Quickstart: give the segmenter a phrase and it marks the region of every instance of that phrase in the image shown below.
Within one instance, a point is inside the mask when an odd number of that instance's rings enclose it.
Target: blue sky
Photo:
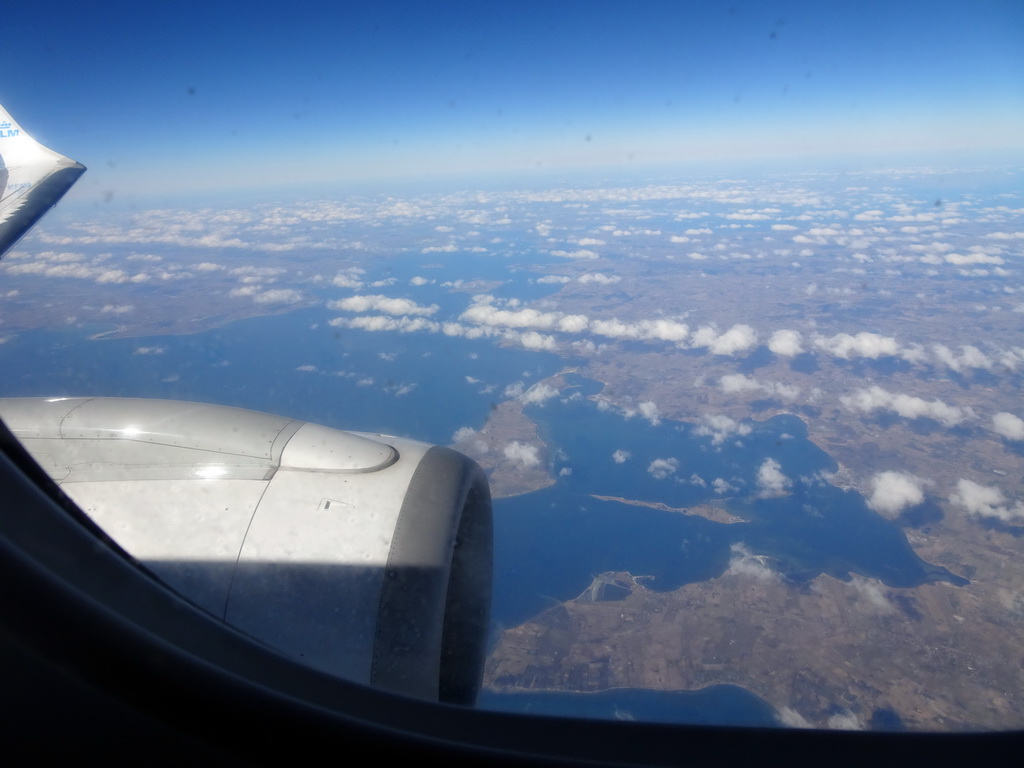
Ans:
[[[0,100],[34,136],[91,167],[75,197],[181,189],[339,182],[436,174],[596,166],[643,167],[688,160],[778,157],[828,158],[840,154],[915,149],[976,153],[1024,145],[1024,9],[1019,2],[686,2],[447,2],[316,3],[298,2],[55,3],[41,13],[25,4],[6,10],[5,65],[0,82]]]

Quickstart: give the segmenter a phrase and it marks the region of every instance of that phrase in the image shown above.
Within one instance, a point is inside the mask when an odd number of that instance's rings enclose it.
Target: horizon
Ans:
[[[945,2],[822,8],[812,3],[683,7],[654,1],[626,14],[612,3],[523,4],[482,9],[466,3],[392,3],[372,8],[329,8],[302,2],[283,18],[278,5],[256,4],[237,12],[230,4],[143,7],[109,3],[99,8],[68,8],[48,19],[45,36],[32,33],[37,15],[20,6],[10,17],[11,27],[30,31],[13,37],[0,101],[35,139],[91,168],[70,198],[76,200],[305,186],[396,184],[457,177],[594,173],[636,174],[637,169],[779,163],[831,169],[894,153],[1017,161],[1024,156],[1024,88],[1024,9],[1013,3]]]

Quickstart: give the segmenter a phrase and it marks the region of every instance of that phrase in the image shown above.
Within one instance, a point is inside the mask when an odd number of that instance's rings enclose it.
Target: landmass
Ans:
[[[635,506],[640,506],[688,515],[700,516],[712,521],[724,524],[730,524],[744,522],[744,518],[732,514],[720,507],[712,504],[702,504],[689,507],[672,507],[660,502],[654,502],[622,498],[622,497],[591,494],[592,498]]]
[[[536,491],[554,484],[555,480],[550,474],[547,448],[539,435],[536,423],[523,414],[521,400],[511,400],[495,405],[483,427],[478,430],[460,430],[451,446],[473,459],[486,471],[490,485],[492,497],[496,499]]]
[[[552,690],[589,692],[619,687],[689,691],[723,683],[738,685],[765,699],[775,708],[781,724],[804,727],[865,728],[878,712],[892,713],[906,729],[935,731],[1018,728],[1022,718],[1020,620],[1007,622],[991,610],[979,612],[979,595],[939,582],[912,589],[890,589],[876,580],[855,576],[847,583],[824,574],[797,588],[765,570],[756,571],[739,566],[717,578],[664,593],[650,590],[628,573],[601,574],[580,597],[548,609],[530,621],[504,631],[485,668],[485,686],[497,691]]]

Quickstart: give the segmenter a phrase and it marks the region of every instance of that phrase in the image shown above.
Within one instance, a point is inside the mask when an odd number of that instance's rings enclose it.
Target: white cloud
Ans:
[[[703,423],[694,429],[694,435],[711,437],[713,445],[721,445],[725,440],[734,436],[744,436],[751,433],[752,427],[748,424],[740,423],[723,414],[716,415],[704,415],[701,419]]]
[[[421,276],[415,276],[409,280],[410,284],[414,286],[421,286],[431,284],[435,282],[435,280],[426,278]]]
[[[724,394],[729,394],[748,391],[761,391],[761,386],[755,378],[747,376],[743,374],[729,374],[720,378],[720,386]]]
[[[733,543],[730,548],[732,555],[726,573],[751,577],[759,581],[770,583],[780,583],[780,576],[767,565],[767,557],[753,554],[744,543]]]
[[[732,327],[709,345],[709,349],[712,353],[722,355],[731,355],[754,346],[757,342],[757,335],[750,326],[739,324]]]
[[[689,326],[674,320],[663,318],[633,322],[624,322],[616,318],[604,320],[592,320],[581,314],[566,315],[555,311],[543,311],[532,308],[521,308],[518,299],[497,300],[494,296],[483,294],[473,297],[473,303],[460,315],[460,319],[486,329],[508,329],[531,328],[577,334],[588,330],[597,335],[620,339],[657,340],[681,344],[689,334]],[[701,345],[709,345],[720,354],[730,354],[732,350],[754,343],[753,331],[747,326],[735,326],[720,337],[714,332]],[[526,347],[550,350],[557,349],[553,338],[536,334],[525,334],[521,337],[505,331],[505,338],[523,343]],[[451,323],[446,323],[444,329],[445,334],[477,338],[483,335],[493,335],[494,331],[473,331]],[[354,308],[362,297],[352,297],[341,302],[331,302],[330,307],[339,309],[345,301],[345,308]]]
[[[884,614],[894,613],[896,609],[883,592],[879,582],[873,579],[869,580],[856,574],[851,574],[849,585],[855,592],[858,604],[873,613]]]
[[[525,468],[537,467],[540,463],[539,453],[537,447],[516,441],[512,441],[503,450],[504,456],[510,461],[521,463]]]
[[[133,354],[138,355],[161,355],[166,351],[166,347],[147,347],[143,346],[135,349]]]
[[[520,400],[525,404],[543,405],[548,400],[559,395],[559,390],[542,382],[533,386],[520,396]]]
[[[768,343],[769,350],[777,355],[786,356],[793,356],[803,352],[801,335],[798,331],[783,329],[773,333]]]
[[[800,388],[794,385],[789,385],[779,382],[769,382],[763,381],[737,373],[723,376],[720,380],[720,386],[723,392],[727,394],[755,391],[771,397],[777,397],[786,401],[794,401],[800,397]]]
[[[1008,522],[1015,522],[1024,518],[1024,502],[1018,501],[1011,508],[1002,492],[996,487],[984,486],[967,479],[959,479],[956,492],[949,497],[950,502],[963,507],[970,514],[979,516],[996,518]]]
[[[872,493],[867,500],[868,506],[873,510],[889,517],[893,517],[905,508],[919,504],[924,500],[923,486],[925,481],[909,473],[897,471],[883,471],[875,475],[871,480]]]
[[[647,470],[654,478],[659,480],[667,478],[677,472],[679,465],[679,461],[674,458],[663,459],[659,458],[651,462]]]
[[[916,343],[912,343],[900,350],[900,358],[914,364],[921,364],[925,362],[928,356],[924,347]]]
[[[949,405],[938,399],[931,401],[901,393],[891,393],[876,385],[866,389],[862,389],[849,396],[842,396],[840,400],[844,406],[852,410],[867,412],[878,409],[892,411],[905,418],[919,418],[924,417],[933,419],[948,427],[956,426],[965,420],[966,415],[960,408]]]
[[[541,284],[566,284],[572,280],[567,276],[551,275],[547,275],[537,279],[537,282]]]
[[[445,335],[453,337],[462,337],[470,339],[478,339],[487,337],[502,336],[501,332],[496,329],[488,327],[469,327],[453,322],[445,322],[440,324],[439,328]]]
[[[653,401],[644,401],[638,404],[638,410],[641,416],[649,421],[654,426],[658,426],[660,423],[660,418],[657,406]]]
[[[13,263],[6,267],[6,271],[11,274],[42,274],[53,277],[68,277],[82,279],[88,279],[100,274],[102,270],[94,269],[82,264],[71,264],[65,263],[52,266],[43,261],[36,261],[27,263]]]
[[[993,430],[1000,435],[1008,440],[1015,441],[1019,441],[1024,440],[1024,420],[1014,414],[1007,412],[999,412],[992,417]]]
[[[815,345],[835,356],[847,359],[854,357],[864,357],[874,359],[885,356],[896,356],[899,352],[899,347],[895,339],[870,332],[860,332],[854,336],[844,333],[837,334],[831,337],[815,336],[813,340]]]
[[[580,249],[575,251],[569,252],[562,250],[556,250],[550,253],[555,256],[578,260],[588,259],[596,259],[600,257],[596,252],[586,249]]]
[[[533,331],[529,331],[521,334],[507,334],[505,338],[518,341],[524,348],[534,350],[554,351],[558,348],[554,337]]]
[[[587,328],[589,321],[587,317],[583,315],[568,315],[559,319],[558,324],[558,330],[569,333],[579,333],[583,331]]]
[[[594,344],[592,340],[587,339],[585,340],[572,341],[571,345],[578,353],[586,355],[592,355],[599,351],[604,351],[609,345],[602,344],[599,346]]]
[[[742,211],[737,213],[732,213],[723,215],[723,218],[733,220],[753,221],[766,220],[770,218],[766,214]]]
[[[1006,262],[999,256],[976,252],[968,254],[959,254],[953,253],[944,255],[944,259],[947,263],[959,266],[975,264],[990,264],[1001,265]]]
[[[263,278],[265,279],[277,276],[285,273],[286,269],[279,267],[262,267],[251,265],[245,265],[230,269],[229,274],[237,276],[243,276]]]
[[[352,318],[335,318],[329,321],[329,325],[336,327],[345,327],[373,332],[397,331],[405,333],[425,331],[435,333],[442,329],[439,324],[421,317],[413,318],[403,316],[398,318],[378,315],[365,315]]]
[[[933,346],[933,351],[937,359],[951,369],[957,372],[961,372],[969,368],[979,368],[991,370],[993,364],[986,355],[978,348],[970,345],[963,345],[959,356],[944,345],[937,344]]]
[[[356,312],[378,311],[393,315],[430,315],[435,313],[439,310],[439,305],[422,306],[413,301],[403,298],[391,298],[381,295],[358,295],[327,303],[328,309]]]
[[[609,276],[599,272],[594,273],[587,273],[579,277],[578,280],[581,284],[586,284],[593,283],[603,285],[609,285],[617,283],[622,279],[618,276]]]
[[[797,711],[787,706],[783,706],[778,710],[777,717],[779,723],[785,727],[796,728],[813,728],[812,724]]]
[[[717,337],[717,330],[711,326],[700,326],[693,334],[690,345],[692,347],[708,347]]]
[[[738,352],[748,349],[757,344],[757,336],[753,328],[744,324],[736,324],[720,335],[713,326],[702,326],[694,334],[691,341],[691,346],[695,348],[706,347],[714,354],[723,355],[734,355]]]
[[[761,494],[766,495],[774,495],[784,493],[791,487],[792,481],[781,472],[781,465],[773,459],[767,457],[758,470],[757,481]]]
[[[303,299],[302,294],[298,291],[291,289],[272,289],[258,293],[253,296],[253,301],[257,303],[266,304],[274,303],[289,304],[300,303]]]
[[[616,318],[609,320],[594,320],[591,327],[593,333],[611,338],[637,338],[638,332],[636,328],[630,324],[622,322]]]
[[[627,323],[613,318],[609,320],[595,320],[591,322],[591,329],[593,333],[611,338],[635,339],[640,340],[660,340],[678,343],[684,341],[689,332],[688,325],[667,319],[649,320],[644,320],[637,323]]]
[[[631,453],[625,450],[619,449],[612,454],[612,458],[614,462],[618,464],[622,464],[626,462],[631,457]]]
[[[100,283],[123,283],[128,281],[129,279],[128,275],[123,270],[104,270],[96,278],[95,282]]]
[[[494,305],[494,298],[488,295],[474,296],[474,302],[462,314],[460,318],[465,321],[487,326],[513,328],[539,328],[546,329],[553,328],[563,316],[559,313],[543,312],[531,308],[517,309],[501,309]]]
[[[736,492],[738,488],[722,478],[715,478],[712,482],[712,486],[714,489],[716,494],[722,495]]]

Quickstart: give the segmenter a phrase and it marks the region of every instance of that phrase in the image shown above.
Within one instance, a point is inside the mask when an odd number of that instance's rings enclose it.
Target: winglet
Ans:
[[[0,258],[54,206],[86,169],[83,165],[59,154],[37,142],[22,129],[4,108],[0,105]]]

